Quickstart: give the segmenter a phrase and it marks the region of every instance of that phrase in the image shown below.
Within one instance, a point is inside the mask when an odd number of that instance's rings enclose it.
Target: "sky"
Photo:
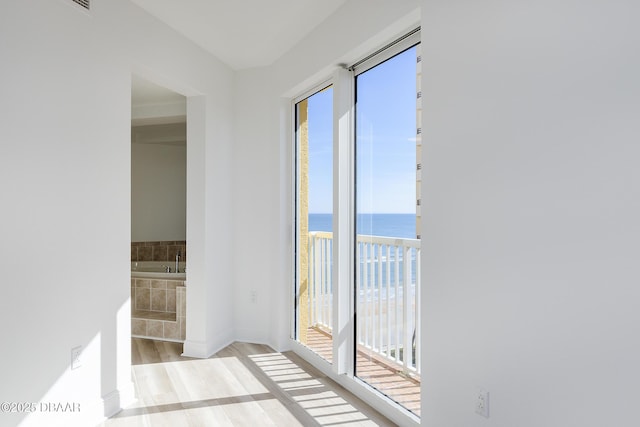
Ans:
[[[416,144],[416,48],[412,48],[356,77],[356,209],[358,213],[415,213]],[[309,213],[332,213],[332,143],[332,102],[333,90],[329,88],[310,97],[308,110],[309,132]]]

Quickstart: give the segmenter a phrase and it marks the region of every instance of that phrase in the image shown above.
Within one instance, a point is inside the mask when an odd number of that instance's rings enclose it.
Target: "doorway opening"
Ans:
[[[132,336],[136,337],[178,342],[184,342],[186,335],[186,279],[187,259],[186,224],[186,194],[187,132],[186,97],[138,76],[132,75],[131,120],[131,276]]]

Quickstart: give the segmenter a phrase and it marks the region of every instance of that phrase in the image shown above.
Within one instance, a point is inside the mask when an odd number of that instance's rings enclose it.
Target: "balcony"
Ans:
[[[420,290],[416,283],[420,283],[420,240],[366,235],[358,235],[356,243],[355,276],[355,287],[357,319],[356,329],[357,341],[356,372],[357,376],[409,410],[420,416]],[[332,255],[333,235],[329,232],[309,232],[309,299],[308,312],[310,321],[307,333],[307,346],[331,363],[332,357],[332,322],[333,314]]]

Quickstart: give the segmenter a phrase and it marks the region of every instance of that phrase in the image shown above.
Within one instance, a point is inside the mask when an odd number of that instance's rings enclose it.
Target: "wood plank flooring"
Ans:
[[[223,426],[391,426],[395,425],[369,406],[325,376],[292,352],[279,353],[264,345],[235,342],[208,359],[194,359],[181,356],[182,344],[133,338],[132,343],[132,375],[138,398],[138,402],[101,424],[102,427]]]

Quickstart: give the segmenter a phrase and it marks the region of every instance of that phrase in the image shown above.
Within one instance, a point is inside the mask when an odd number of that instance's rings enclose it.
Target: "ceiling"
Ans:
[[[343,4],[347,0],[154,0],[132,0],[132,1],[212,54],[235,70],[268,66],[289,50]]]
[[[186,97],[180,94],[158,85],[133,74],[132,77],[131,88],[132,126],[156,125],[160,124],[177,123],[184,123],[186,120]]]
[[[184,96],[144,79],[134,74],[132,77],[132,106],[139,106],[159,104],[176,104],[185,102],[185,98]]]

